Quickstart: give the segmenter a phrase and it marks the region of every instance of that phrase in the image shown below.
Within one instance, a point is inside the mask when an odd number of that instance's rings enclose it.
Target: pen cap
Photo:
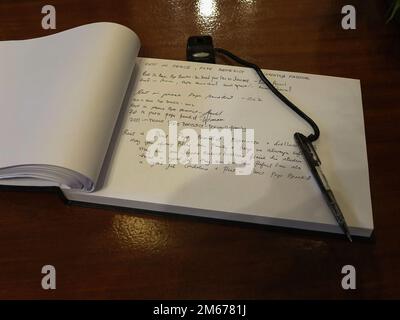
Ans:
[[[318,166],[322,163],[321,162],[313,146],[311,141],[307,137],[302,134],[298,132],[294,134],[294,136],[295,140],[299,147],[306,161],[309,166]]]

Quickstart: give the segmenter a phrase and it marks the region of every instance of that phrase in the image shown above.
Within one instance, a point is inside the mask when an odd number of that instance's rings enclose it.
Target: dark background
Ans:
[[[361,79],[370,173],[371,194],[374,213],[375,235],[373,241],[357,241],[351,245],[343,239],[323,234],[305,234],[248,225],[225,223],[137,211],[131,212],[66,206],[56,193],[44,192],[0,191],[0,298],[275,298],[400,298],[400,229],[399,144],[400,108],[398,104],[400,79],[400,24],[386,24],[387,1],[352,0],[340,1],[283,0],[199,1],[169,0],[150,1],[66,0],[48,1],[0,0],[0,40],[24,39],[46,35],[91,22],[112,21],[132,27],[142,41],[141,56],[184,60],[187,36],[198,34],[212,34],[216,45],[230,50],[268,69],[286,70]],[[341,267],[347,264],[355,265],[357,273],[357,290],[344,291],[341,287]],[[57,9],[57,31],[41,29],[41,7],[52,3]],[[341,7],[350,3],[357,8],[357,29],[346,31],[341,28]],[[51,264],[57,268],[57,290],[41,290],[41,266]]]

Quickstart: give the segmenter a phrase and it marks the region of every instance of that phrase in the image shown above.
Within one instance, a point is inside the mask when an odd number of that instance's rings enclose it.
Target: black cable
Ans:
[[[220,48],[214,48],[215,53],[219,53],[227,56],[238,63],[244,66],[254,69],[257,73],[261,79],[267,86],[277,97],[302,118],[311,126],[314,131],[314,134],[309,134],[308,138],[311,142],[317,140],[320,135],[320,131],[316,123],[307,115],[302,111],[293,103],[287,98],[277,89],[274,86],[265,76],[261,70],[257,65],[244,60],[238,57],[232,53],[224,49]]]

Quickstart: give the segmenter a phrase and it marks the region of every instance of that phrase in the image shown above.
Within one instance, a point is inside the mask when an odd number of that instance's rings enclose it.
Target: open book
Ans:
[[[253,70],[240,67],[144,58],[138,57],[140,42],[136,34],[126,27],[112,23],[94,23],[49,36],[30,40],[0,42],[0,184],[17,186],[59,186],[67,199],[81,202],[135,208],[295,228],[341,233],[305,163],[293,137],[294,132],[311,133],[307,124],[281,102],[261,83]],[[283,93],[297,104],[319,124],[322,134],[316,144],[325,172],[353,235],[371,236],[373,224],[360,84],[359,80],[297,73],[265,70],[265,74]],[[235,163],[156,163],[149,160],[149,150],[160,136],[150,141],[147,134],[153,129],[163,130],[168,141],[163,145],[164,151],[172,146],[171,122],[178,131],[188,127],[199,133],[202,128],[254,130],[254,151],[250,174],[237,175]],[[180,148],[187,139],[174,146]],[[210,145],[210,156],[213,151],[213,141]]]

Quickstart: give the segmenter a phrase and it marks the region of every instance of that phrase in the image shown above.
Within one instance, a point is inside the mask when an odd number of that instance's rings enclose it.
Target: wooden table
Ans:
[[[386,4],[382,1],[353,0],[357,13],[357,30],[341,29],[341,8],[350,1],[302,1],[259,0],[223,1],[203,0],[195,1],[173,0],[164,1],[52,0],[57,12],[57,30],[50,31],[41,29],[41,8],[49,1],[26,1],[2,0],[0,4],[0,40],[22,39],[46,35],[95,21],[114,21],[131,27],[140,36],[142,43],[141,56],[184,60],[186,40],[191,34],[211,34],[216,44],[269,69],[286,70],[361,79],[362,86],[375,231],[374,241],[357,241],[353,244],[329,235],[296,233],[254,226],[216,222],[137,211],[131,212],[68,206],[54,192],[0,191],[0,298],[275,298],[400,298],[400,147],[399,143],[400,111],[400,24],[385,24]],[[57,289],[45,291],[41,287],[41,267],[46,264],[55,265],[57,272]],[[354,265],[357,272],[357,289],[345,291],[341,287],[342,265]]]

